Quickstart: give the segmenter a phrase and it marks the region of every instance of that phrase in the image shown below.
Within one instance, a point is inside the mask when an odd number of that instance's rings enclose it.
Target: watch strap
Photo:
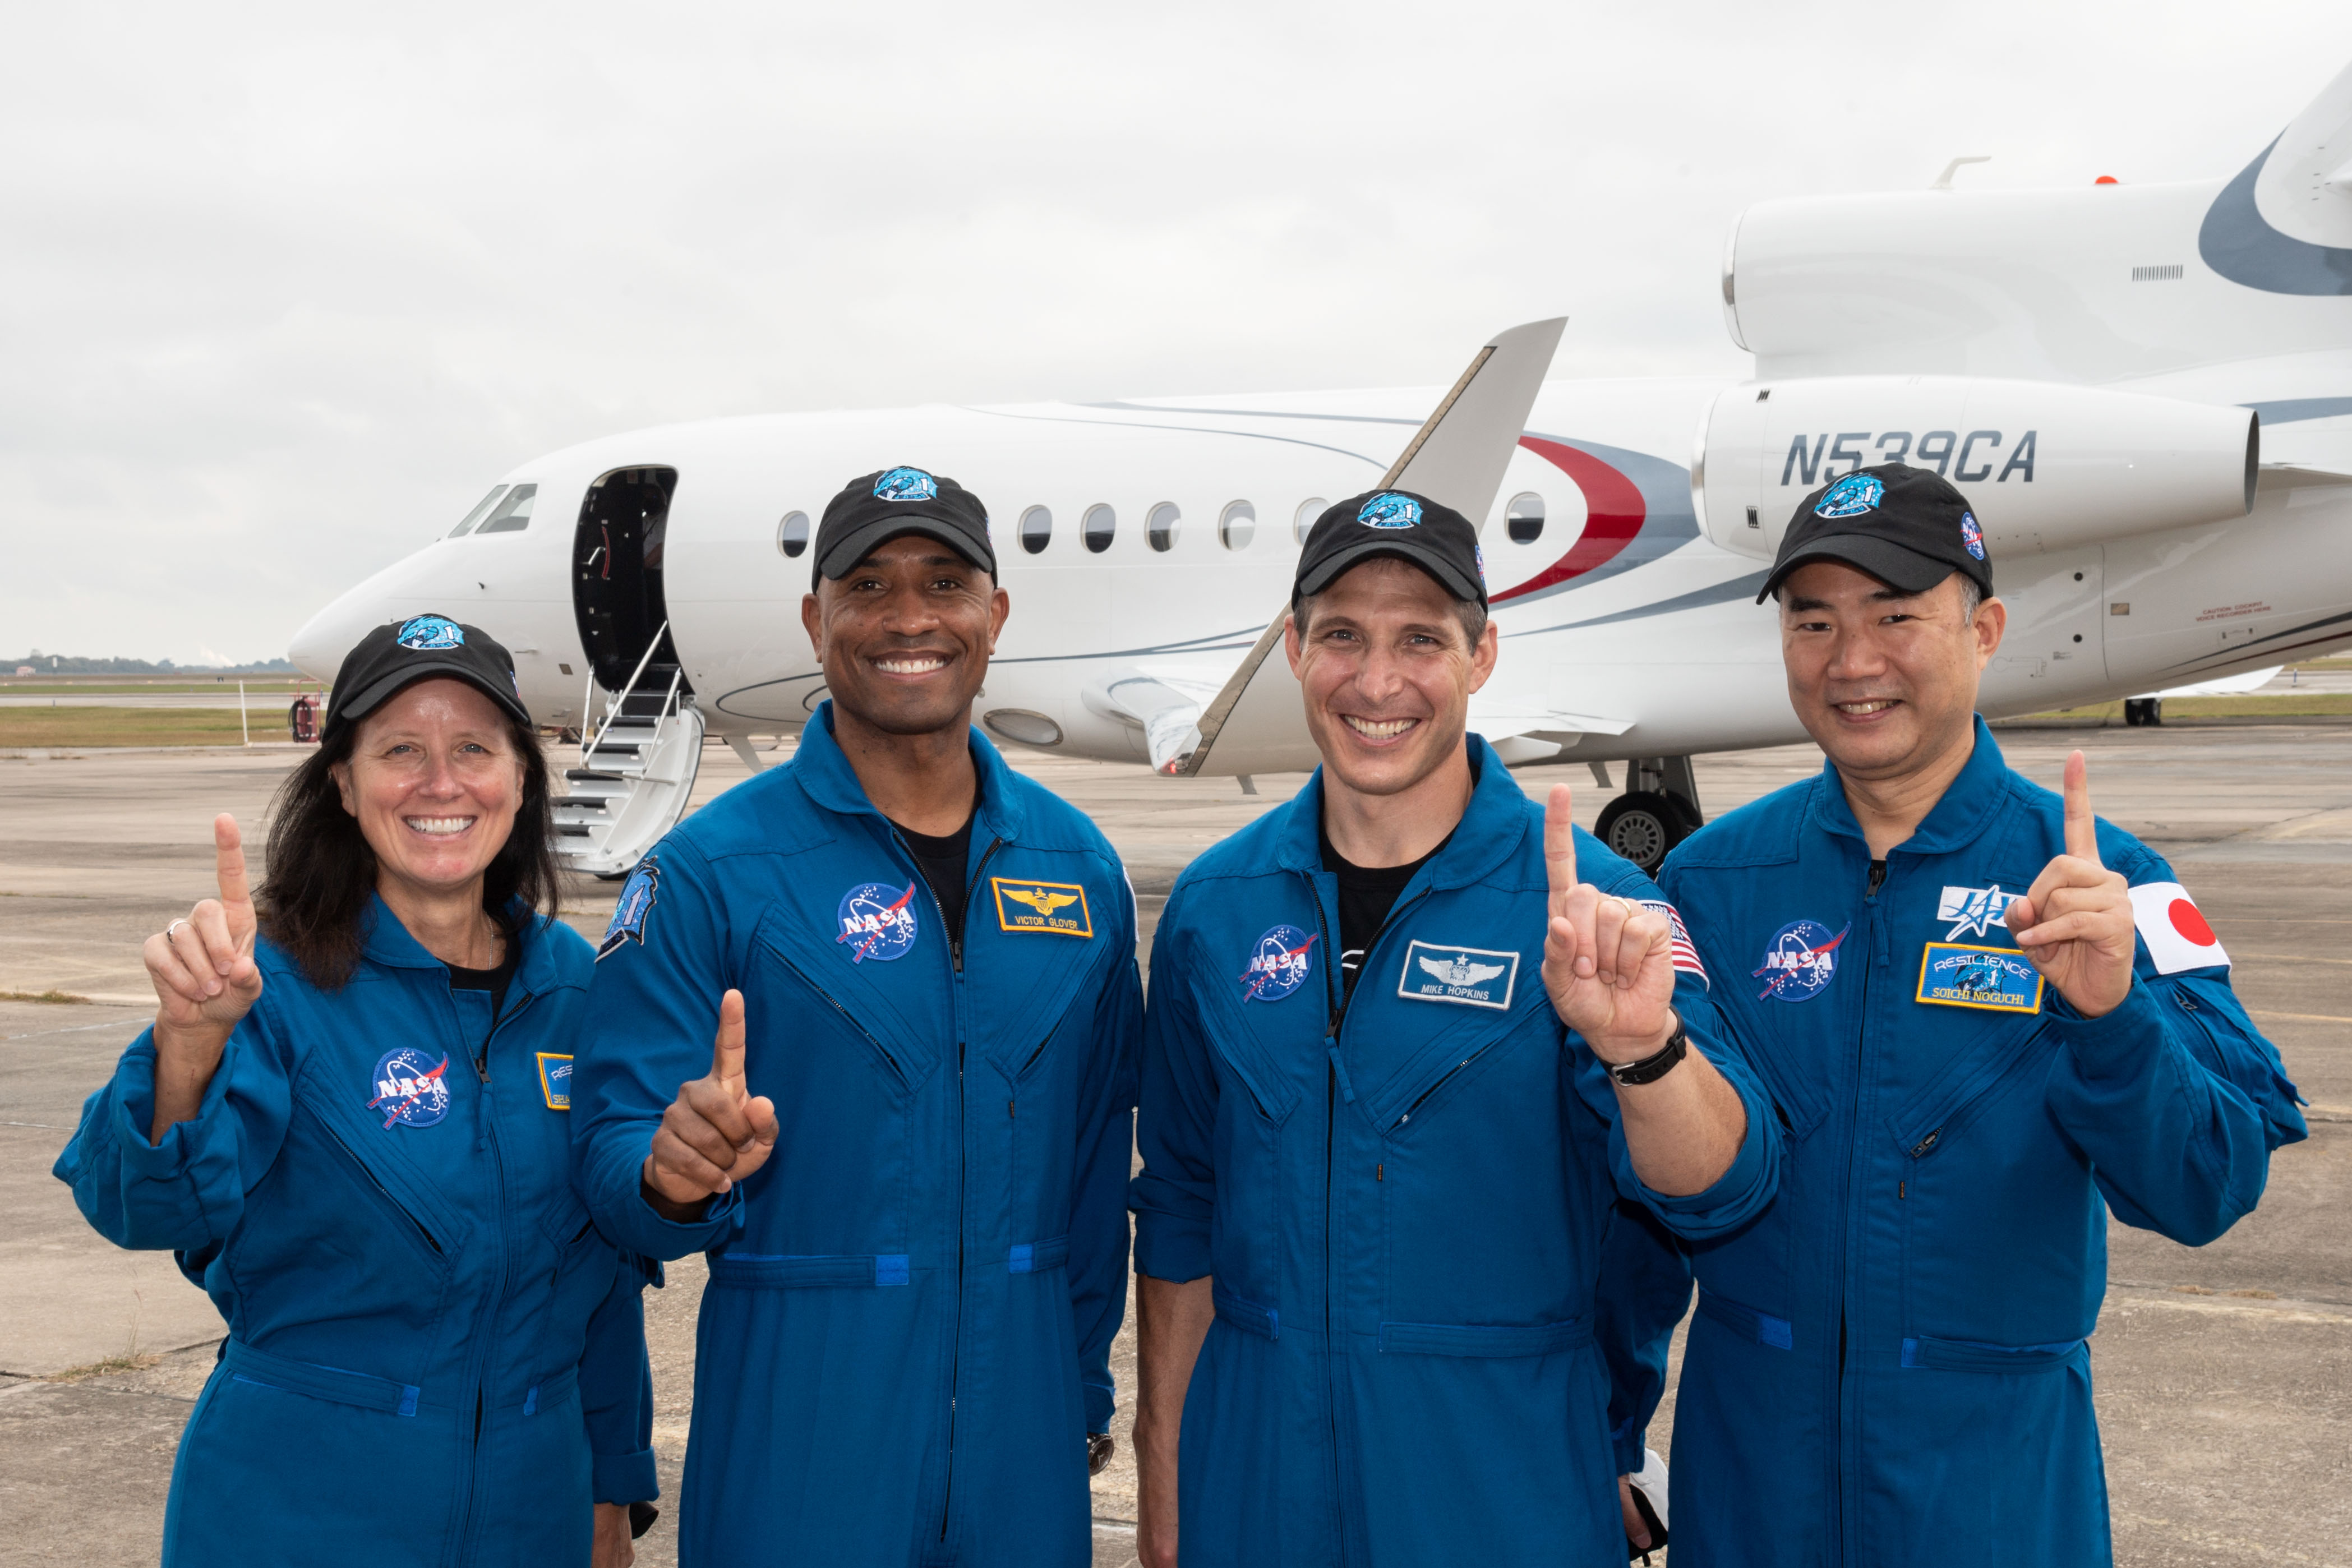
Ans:
[[[1630,1063],[1607,1065],[1609,1075],[1618,1085],[1637,1086],[1654,1081],[1672,1070],[1685,1056],[1689,1044],[1685,1025],[1677,1011],[1673,1033],[1664,1047],[1650,1056]]]

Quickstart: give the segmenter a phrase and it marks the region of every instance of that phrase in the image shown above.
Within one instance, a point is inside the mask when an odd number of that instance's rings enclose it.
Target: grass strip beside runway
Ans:
[[[59,705],[56,707],[0,708],[0,748],[237,745],[243,738],[238,711],[233,708],[137,708]],[[257,742],[281,742],[289,739],[283,707],[276,704],[249,710],[252,739]]]

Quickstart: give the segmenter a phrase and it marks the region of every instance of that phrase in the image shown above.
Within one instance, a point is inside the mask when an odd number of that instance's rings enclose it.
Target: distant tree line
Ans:
[[[127,658],[95,658],[36,652],[21,658],[0,657],[0,678],[10,677],[19,667],[31,666],[39,675],[202,675],[299,674],[296,666],[285,658],[224,666],[181,665],[168,659],[154,662]]]

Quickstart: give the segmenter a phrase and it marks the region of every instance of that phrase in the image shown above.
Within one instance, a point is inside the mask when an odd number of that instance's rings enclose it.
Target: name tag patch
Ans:
[[[539,1052],[537,1056],[538,1071],[546,1105],[550,1110],[568,1111],[573,1058],[570,1055]]]
[[[1010,932],[1049,932],[1092,938],[1090,912],[1083,886],[992,877],[991,880],[1001,930]]]
[[[1509,1009],[1520,960],[1519,952],[1443,945],[1417,940],[1409,942],[1397,993],[1403,999],[1452,1003],[1501,1010]]]
[[[1916,999],[1922,1003],[2027,1014],[2038,1013],[2042,997],[2042,975],[2017,951],[1976,945],[1932,942],[1926,943]]]

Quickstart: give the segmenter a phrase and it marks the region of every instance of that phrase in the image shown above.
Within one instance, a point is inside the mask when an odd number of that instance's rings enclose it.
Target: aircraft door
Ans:
[[[668,633],[664,576],[668,512],[677,471],[666,466],[615,469],[596,479],[585,492],[575,531],[573,578],[575,614],[583,646],[600,687],[617,693],[644,663],[648,674],[659,668],[664,685],[677,663],[673,642]]]

